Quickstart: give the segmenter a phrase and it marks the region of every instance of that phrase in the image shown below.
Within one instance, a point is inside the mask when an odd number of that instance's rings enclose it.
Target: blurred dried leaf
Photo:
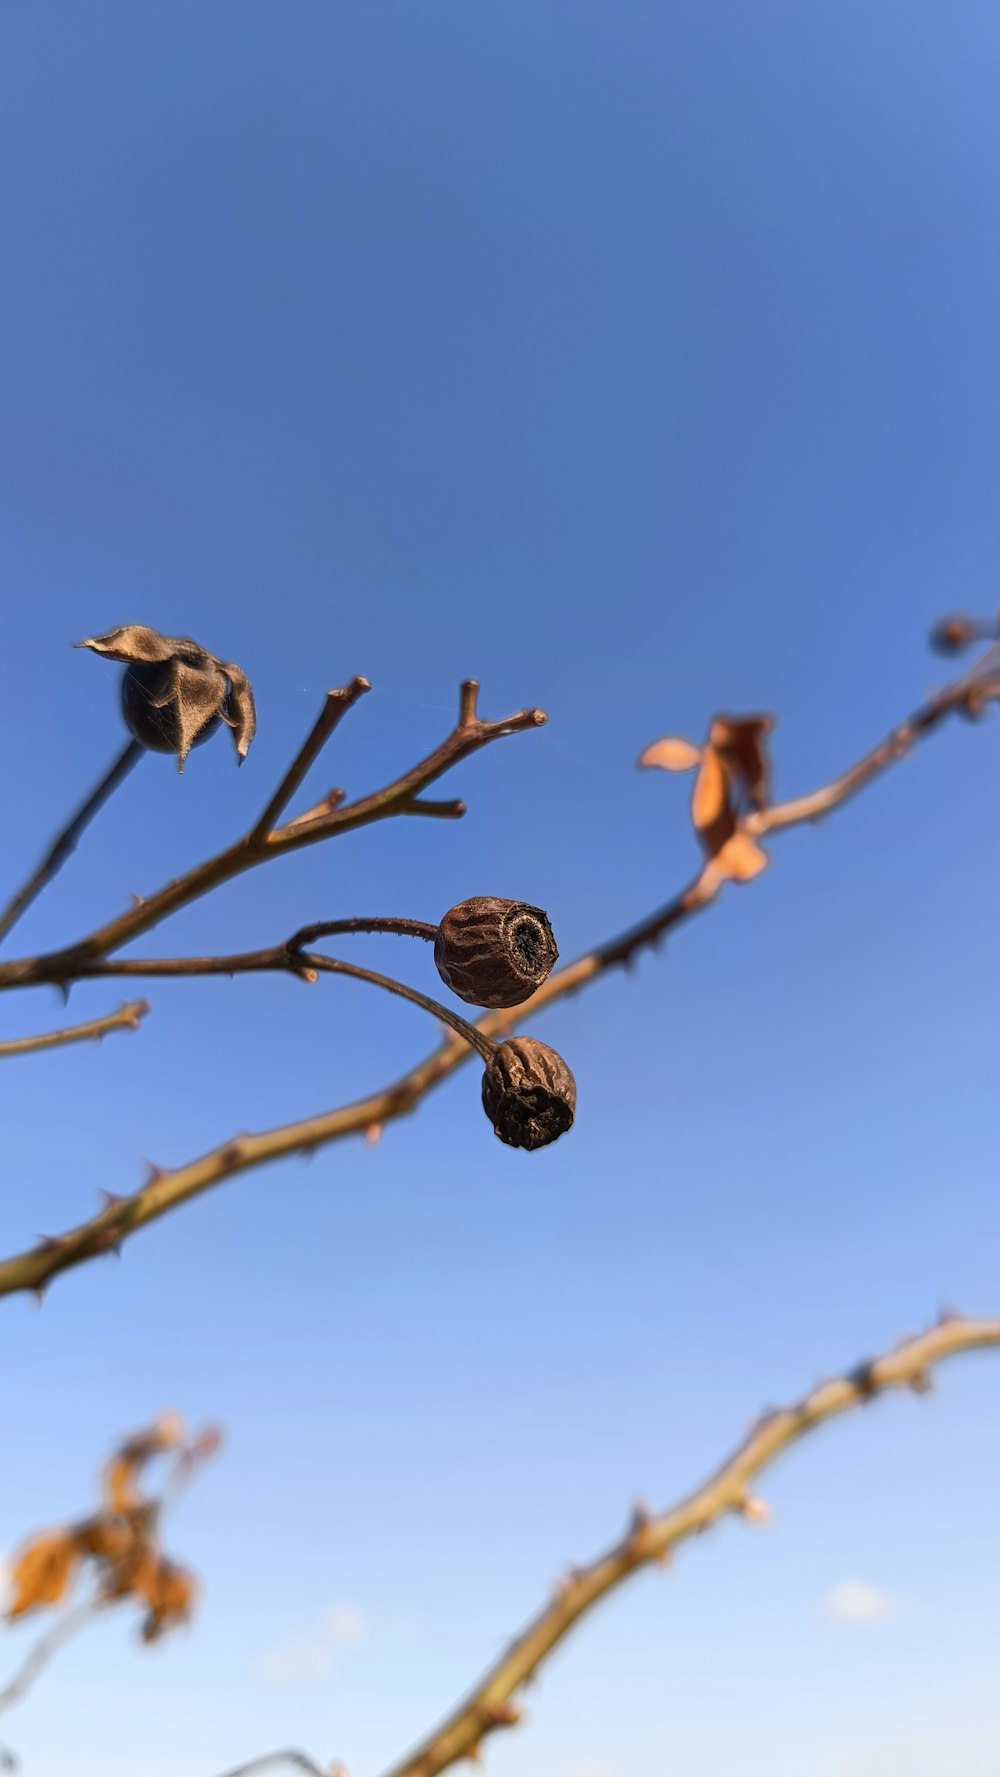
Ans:
[[[668,771],[681,772],[695,768],[701,760],[701,749],[680,737],[666,737],[651,744],[640,756],[638,762],[640,767],[659,767]]]
[[[63,1529],[41,1535],[28,1542],[13,1569],[11,1580],[13,1595],[6,1614],[11,1622],[39,1607],[58,1604],[66,1597],[76,1576],[84,1552],[72,1530]]]

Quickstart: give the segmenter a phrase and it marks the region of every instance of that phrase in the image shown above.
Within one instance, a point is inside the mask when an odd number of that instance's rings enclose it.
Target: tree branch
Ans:
[[[264,827],[285,804],[342,715],[368,687],[367,680],[357,679],[339,691],[330,693],[322,714],[259,820],[246,835],[100,929],[55,952],[0,964],[0,989],[51,983],[63,985],[81,976],[81,965],[110,954],[180,909],[238,875],[271,859],[391,816],[419,812],[442,813],[442,804],[420,809],[419,793],[450,769],[493,741],[540,726],[547,720],[539,709],[526,709],[495,722],[482,721],[475,713],[476,682],[469,681],[462,687],[459,722],[443,742],[424,759],[384,788],[346,804],[328,797],[315,809],[265,834]]]
[[[959,1352],[1000,1346],[1000,1318],[973,1320],[950,1316],[923,1334],[837,1378],[822,1383],[793,1406],[765,1414],[728,1459],[699,1488],[658,1517],[637,1508],[623,1538],[588,1566],[571,1571],[558,1585],[554,1595],[486,1673],[457,1709],[423,1742],[383,1777],[432,1777],[461,1759],[475,1755],[486,1733],[521,1720],[515,1697],[572,1627],[605,1596],[642,1567],[666,1561],[676,1547],[733,1512],[754,1521],[767,1516],[767,1509],[750,1491],[750,1483],[796,1441],[829,1420],[868,1402],[893,1387],[926,1393],[932,1367]]]
[[[92,1021],[43,1034],[0,1042],[0,1059],[49,1049],[91,1039],[99,1040],[110,1032],[121,1029],[136,1030],[141,1019],[149,1013],[150,1007],[146,1000],[123,1004],[117,1011]]]
[[[88,1623],[102,1608],[106,1608],[112,1600],[98,1597],[87,1600],[61,1618],[34,1644],[13,1676],[0,1691],[0,1711],[6,1710],[22,1699],[41,1672],[60,1647]]]
[[[221,1777],[251,1777],[256,1774],[282,1767],[289,1767],[295,1770],[307,1773],[309,1777],[336,1777],[336,1773],[328,1768],[322,1768],[300,1751],[289,1749],[267,1754],[227,1771]]]
[[[365,1135],[408,1113],[433,1089],[470,1058],[466,1044],[451,1037],[396,1082],[352,1104],[256,1134],[240,1133],[197,1159],[170,1171],[154,1168],[146,1184],[127,1197],[113,1197],[101,1212],[78,1226],[0,1263],[0,1296],[28,1289],[39,1293],[56,1274],[118,1247],[126,1237],[194,1196],[245,1171],[294,1153],[307,1153],[351,1134]],[[977,667],[930,699],[845,773],[809,795],[746,815],[740,829],[754,835],[781,831],[830,812],[905,756],[919,739],[935,731],[947,715],[977,709],[1000,694],[996,649],[991,649]],[[571,995],[615,967],[628,965],[642,949],[655,946],[665,934],[714,902],[727,880],[711,858],[685,888],[636,924],[552,974],[536,993],[517,1007],[490,1012],[475,1027],[485,1039],[500,1039],[548,1006]],[[234,958],[113,960],[102,954],[112,946],[101,941],[93,963],[80,945],[56,961],[74,957],[76,974],[191,973],[228,973]],[[62,979],[48,957],[35,962],[35,980]],[[526,712],[492,728],[509,732],[536,719],[538,712]],[[283,967],[299,973],[295,959],[281,946]],[[434,759],[467,730],[460,725]],[[274,959],[277,949],[251,954]],[[349,805],[344,814],[372,803]],[[463,711],[467,713],[469,698],[463,690]]]
[[[139,742],[133,740],[128,744],[96,787],[58,835],[34,872],[12,898],[0,917],[0,940],[5,936],[74,850],[85,828],[130,772],[144,751]]]

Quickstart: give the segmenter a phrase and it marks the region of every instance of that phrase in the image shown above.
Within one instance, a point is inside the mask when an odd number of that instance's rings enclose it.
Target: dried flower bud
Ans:
[[[188,637],[166,637],[145,626],[127,625],[78,644],[127,666],[122,683],[122,708],[125,721],[134,738],[149,750],[177,754],[180,769],[192,747],[209,739],[220,719],[230,727],[239,762],[245,757],[255,733],[256,719],[252,688],[243,671],[235,664],[221,661]]]
[[[938,653],[948,655],[962,651],[974,638],[976,632],[973,623],[967,618],[959,616],[953,616],[940,620],[930,631],[929,641],[932,648]]]
[[[434,948],[435,964],[444,983],[464,1001],[484,1007],[509,1007],[524,1002],[548,976],[559,954],[546,913],[525,903],[486,896],[471,897],[449,910],[441,920]]]
[[[535,1039],[513,1038],[498,1046],[483,1075],[482,1103],[498,1137],[507,1144],[532,1151],[555,1141],[573,1125],[576,1105],[576,1083],[566,1063],[558,1053]]]

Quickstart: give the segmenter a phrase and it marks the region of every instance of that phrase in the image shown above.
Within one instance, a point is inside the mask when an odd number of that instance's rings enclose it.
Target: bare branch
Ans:
[[[371,689],[369,681],[359,675],[345,687],[328,692],[325,704],[313,728],[249,836],[250,844],[260,844],[268,838],[278,817],[288,804],[341,719],[361,696]]]
[[[929,1371],[942,1360],[962,1352],[1000,1346],[1000,1319],[949,1318],[889,1353],[819,1385],[795,1405],[764,1415],[733,1454],[698,1488],[660,1516],[637,1510],[623,1538],[588,1566],[574,1569],[558,1584],[555,1593],[446,1720],[385,1777],[433,1777],[458,1761],[475,1756],[486,1734],[521,1719],[515,1697],[572,1628],[596,1604],[640,1568],[665,1561],[678,1546],[732,1513],[759,1520],[763,1508],[750,1492],[750,1483],[794,1443],[827,1421],[864,1404],[883,1391],[899,1388],[925,1393]]]
[[[0,1711],[6,1710],[22,1699],[58,1649],[90,1622],[100,1610],[106,1608],[111,1601],[107,1598],[100,1597],[87,1600],[58,1620],[32,1647],[14,1675],[0,1691]]]
[[[467,717],[469,700],[463,687],[462,721],[430,755],[384,788],[348,804],[328,797],[318,808],[262,836],[264,819],[270,820],[272,809],[294,792],[302,759],[309,765],[341,714],[367,687],[367,681],[359,680],[329,696],[340,701],[327,705],[271,803],[249,833],[103,927],[59,951],[0,964],[0,989],[50,983],[63,984],[81,976],[83,964],[108,955],[180,909],[240,874],[270,859],[401,813],[412,813],[422,791],[453,767],[493,741],[540,726],[547,718],[539,709],[526,709],[493,723]]]
[[[150,1012],[149,1002],[143,1000],[124,1004],[115,1012],[89,1022],[43,1034],[0,1042],[0,1059],[49,1049],[91,1039],[100,1039],[111,1031],[138,1029],[140,1020]]]
[[[247,1170],[297,1152],[307,1153],[349,1135],[364,1135],[410,1112],[423,1097],[470,1059],[466,1044],[451,1037],[396,1082],[355,1103],[256,1134],[242,1134],[173,1171],[157,1171],[141,1189],[114,1202],[88,1221],[0,1263],[0,1295],[43,1288],[55,1274],[117,1247],[127,1236],[196,1195]],[[993,649],[976,669],[940,692],[844,774],[811,795],[749,814],[741,824],[748,833],[775,832],[815,819],[818,812],[831,812],[912,749],[915,741],[935,731],[944,717],[1000,695]],[[727,880],[710,859],[684,889],[623,933],[590,950],[554,974],[524,1003],[487,1014],[476,1027],[483,1038],[500,1039],[549,1005],[571,995],[617,966],[629,964],[643,948],[655,946],[669,930],[684,923],[716,900]],[[75,974],[228,973],[236,958],[166,959],[145,963],[135,959],[110,960],[102,938],[92,964],[80,945],[55,962],[64,968],[71,957]],[[51,957],[34,962],[34,980],[62,979]],[[300,974],[304,958],[282,947],[281,967]],[[538,712],[523,712],[506,724],[485,725],[493,732],[534,721]],[[275,968],[276,949],[255,953],[258,967]],[[368,804],[353,804],[342,811],[345,816]],[[454,734],[433,759],[455,744]]]
[[[250,1777],[255,1774],[284,1767],[307,1773],[309,1777],[335,1777],[335,1773],[328,1768],[322,1768],[302,1752],[295,1750],[283,1750],[264,1755],[223,1773],[221,1777]]]
[[[144,751],[139,742],[132,739],[86,800],[58,835],[34,872],[12,898],[0,917],[0,940],[4,937],[72,853],[87,825],[128,775]]]

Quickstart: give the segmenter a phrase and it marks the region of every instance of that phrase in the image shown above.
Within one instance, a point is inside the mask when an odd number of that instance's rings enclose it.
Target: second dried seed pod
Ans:
[[[509,1145],[532,1151],[555,1141],[573,1125],[576,1105],[576,1083],[568,1066],[556,1051],[532,1038],[518,1037],[498,1045],[483,1075],[482,1104],[498,1138]]]
[[[468,898],[448,911],[440,922],[434,948],[435,963],[443,982],[465,1002],[485,1007],[500,1008],[521,1004],[545,981],[559,955],[547,914],[525,903],[488,896]]]

